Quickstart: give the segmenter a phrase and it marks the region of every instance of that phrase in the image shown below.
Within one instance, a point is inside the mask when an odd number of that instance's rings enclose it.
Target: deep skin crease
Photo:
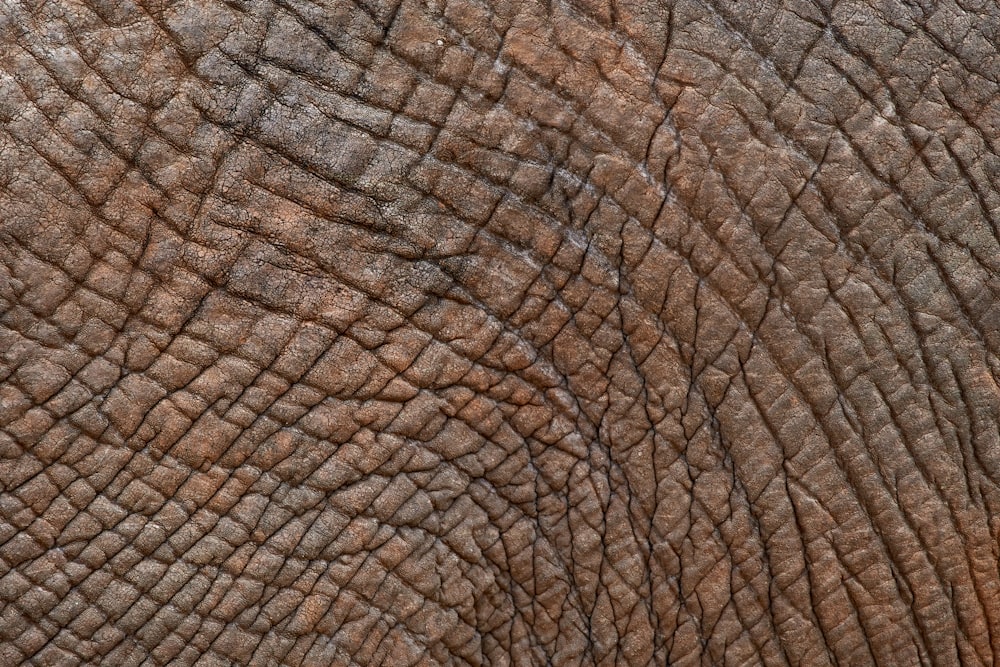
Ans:
[[[992,665],[1000,654],[1000,365],[1000,109],[997,5],[988,2],[643,0],[520,2],[480,0],[196,0],[146,3],[9,0],[0,10],[0,665]]]

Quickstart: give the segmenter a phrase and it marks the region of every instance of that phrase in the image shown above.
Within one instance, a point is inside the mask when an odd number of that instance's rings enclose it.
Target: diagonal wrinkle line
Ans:
[[[959,304],[960,305],[961,305],[960,301]]]
[[[616,354],[623,350],[627,352],[632,360],[632,366],[635,366],[635,360],[631,348],[625,325],[625,314],[621,307],[623,298],[628,292],[627,282],[623,272],[624,260],[623,256],[619,255],[617,264],[619,273],[619,285],[620,295],[616,307],[619,313],[620,326],[623,330],[624,334],[621,347]],[[719,526],[715,526],[713,530],[714,534],[726,548],[726,556],[733,560],[732,555],[732,543],[722,533]],[[631,499],[636,496],[631,487],[628,476],[624,474],[624,486],[631,505]],[[698,621],[699,632],[704,642],[714,634],[714,626],[708,629],[708,633],[701,629],[701,623]],[[732,344],[735,337],[739,332],[739,328],[734,333],[734,337],[724,346],[720,354],[724,353]],[[641,545],[643,540],[637,535],[634,523],[632,529],[633,536],[637,543]],[[696,493],[694,499],[708,515],[707,509]],[[652,521],[653,515],[650,515],[650,520],[649,529],[651,534],[657,532]],[[645,378],[640,374],[640,381],[643,387],[641,391],[647,391]],[[687,597],[678,589],[678,595],[682,602],[686,604]],[[699,392],[702,400],[707,406],[709,402],[703,392]],[[723,456],[725,462],[729,460],[728,454],[723,446]],[[697,379],[693,378],[691,385],[693,389],[697,387]],[[687,460],[686,450],[679,453],[680,457]],[[647,568],[650,562],[649,557],[650,554],[646,554]],[[653,614],[655,619],[655,608],[651,606],[650,610]],[[651,544],[648,534],[645,541]],[[615,486],[609,478],[609,485]],[[714,415],[714,411],[709,407],[709,411]],[[691,468],[690,462],[688,462],[686,467]],[[694,589],[697,589],[698,584],[694,584]],[[650,425],[654,423],[650,417]],[[706,366],[711,362],[705,361]],[[646,411],[648,417],[648,405]],[[612,440],[611,444],[612,448],[614,444]],[[733,473],[735,480],[735,469]],[[737,614],[741,613],[737,609]],[[699,370],[699,377],[701,373]]]
[[[839,382],[836,382],[836,380],[835,381],[836,383],[839,386],[840,383]],[[806,337],[807,339],[812,340],[808,336]],[[853,324],[853,319],[849,318],[850,321],[852,321]],[[804,396],[802,397],[804,401]],[[860,497],[858,498],[860,502]],[[824,430],[825,430],[825,427],[824,427]],[[828,435],[829,438],[829,435]]]
[[[122,151],[121,147],[116,146],[101,132],[91,132],[110,153],[122,160],[123,164],[142,175],[147,184],[162,196],[168,197],[168,194],[143,167],[145,166],[136,160],[137,152],[148,137],[147,134],[151,128],[147,117],[147,121],[143,128],[143,142],[138,145],[135,152],[130,155]],[[22,49],[30,57],[55,81],[60,84],[60,90],[71,99],[83,105],[89,110],[106,122],[114,121],[114,117],[102,117],[97,110],[72,87],[61,84],[59,72],[48,64],[40,55],[29,49]],[[185,153],[185,148],[179,144],[171,137],[159,131],[153,131],[154,136],[182,154]],[[12,77],[28,100],[34,101],[24,86],[16,77]],[[100,203],[92,201],[90,197],[81,191],[81,194],[95,212]],[[113,89],[110,82],[91,67],[90,71],[98,75],[104,83]],[[53,127],[50,129],[72,145],[72,141]],[[118,93],[127,99],[141,105],[138,101],[126,97],[123,93]],[[52,119],[39,110],[52,124]],[[60,168],[59,172],[65,176],[64,170]],[[76,184],[69,182],[72,187],[77,188]],[[127,168],[123,174],[128,172]]]
[[[795,203],[808,186],[809,182],[807,181],[794,197],[792,203],[786,211],[782,219],[786,219],[789,211],[796,207]],[[855,331],[858,335],[859,341],[861,338],[860,331],[853,319],[849,317],[850,322],[851,321]],[[818,166],[814,171],[810,181],[815,177],[819,170]],[[846,314],[847,310],[841,303],[840,308]],[[839,302],[839,300],[834,293],[832,297],[834,301]],[[914,380],[912,374],[910,374],[911,382]],[[720,174],[725,180],[725,175],[720,173]],[[900,366],[906,368],[905,364]]]
[[[920,231],[929,236],[936,242],[949,242],[965,249],[982,265],[982,260],[975,251],[964,244],[958,239],[944,238],[935,230],[926,225],[913,204],[912,200],[899,183],[889,175],[883,175],[870,161],[859,144],[840,127],[841,134],[848,142],[852,149],[861,159],[868,171],[890,187],[913,219],[918,222]],[[999,353],[983,334],[960,294],[952,284],[945,283],[948,290],[959,311],[962,318],[981,343],[995,356]],[[997,223],[993,216],[989,214],[988,209],[972,179],[968,176],[965,168],[946,141],[942,137],[941,141],[960,173],[964,176],[985,220],[989,221],[996,233]],[[860,60],[879,77],[894,102],[898,102],[889,83],[864,54],[859,54],[847,47],[844,42],[837,41],[848,54]],[[836,62],[828,61],[877,111],[877,106],[866,91],[845,71]],[[900,128],[912,143],[916,144],[917,140],[906,124],[895,123],[889,118],[890,123]],[[934,174],[923,150],[916,150],[916,157],[921,160],[928,172]],[[938,267],[939,274],[944,272],[933,252],[928,253]]]
[[[831,59],[826,59],[827,63],[837,71],[861,96],[873,109],[879,112],[879,117],[900,130],[913,147],[920,146],[920,140],[914,133],[910,123],[899,122],[890,116],[882,114],[871,92],[865,88],[847,71],[839,64]],[[1000,232],[1000,223],[990,210],[982,192],[964,164],[955,153],[952,147],[943,137],[938,137],[959,173],[965,180],[978,206],[983,219],[989,222],[996,237]],[[844,48],[844,52],[863,63],[868,70],[875,73],[890,98],[894,108],[906,118],[908,114],[906,107],[899,99],[888,79],[863,52],[857,51],[845,46],[844,42],[835,42]],[[866,163],[866,167],[881,180],[889,184],[900,198],[911,202],[898,180],[889,175],[883,175],[878,172],[873,164]],[[922,149],[915,149],[915,158],[920,160],[927,172],[932,175],[937,169],[932,165]],[[950,238],[946,239],[962,248],[967,248],[959,239]],[[944,240],[936,231],[928,227],[926,232]],[[922,219],[916,210],[907,210],[919,220]],[[859,144],[854,150],[861,155],[862,149]]]
[[[401,620],[411,633],[424,639],[430,639],[426,633],[410,627],[409,618],[398,619],[389,607],[377,607],[383,617],[395,618],[397,626]],[[396,574],[390,568],[384,571],[383,583],[391,577],[417,596],[426,600],[426,597],[403,577]],[[263,597],[255,604],[259,607],[257,615],[249,625],[253,626],[256,622],[265,612],[267,604],[283,589],[275,587],[271,595],[265,601]],[[368,554],[355,571],[355,574],[369,562],[378,562],[377,554],[381,547],[377,547],[367,552]],[[269,617],[272,630],[280,631],[283,624],[288,624],[285,619],[275,622]],[[323,577],[329,571],[334,563],[328,561],[325,568],[317,577],[317,581]],[[422,644],[428,648],[432,646],[445,646],[440,639],[434,642],[426,641]],[[436,605],[438,609],[445,609],[438,601],[432,599],[428,601]],[[475,628],[468,624],[467,620],[459,617],[461,621],[467,625],[475,633]],[[434,541],[420,543],[421,547],[428,545],[434,546]],[[432,540],[437,540],[439,536],[431,534]],[[308,533],[308,527],[303,530],[303,537]],[[306,572],[314,561],[308,561],[310,565],[305,568]],[[349,585],[343,590],[354,590]],[[289,610],[289,614],[295,613],[296,609]],[[411,552],[407,558],[413,556],[415,552]],[[360,597],[364,597],[361,593],[356,591]],[[426,547],[425,552],[430,549],[430,546]],[[420,530],[418,527],[413,530]]]
[[[838,125],[836,130],[861,160],[867,171],[888,186],[897,197],[923,233],[941,242],[946,241],[933,230],[926,226],[906,193],[893,181],[885,176],[881,175],[852,137]],[[723,23],[729,31],[737,35],[765,62],[769,64],[770,68],[789,90],[793,90],[804,99],[808,98],[794,81],[785,81],[778,71],[765,56],[760,53],[747,35],[742,32],[720,13],[710,0],[699,0],[700,4],[711,10],[714,15]],[[808,153],[793,139],[785,133],[783,133],[790,146],[795,147],[797,154],[808,158]],[[984,344],[986,344],[981,331],[975,326],[974,321],[965,316],[966,323]],[[949,288],[949,293],[952,299],[961,310],[964,306],[960,296]],[[882,279],[886,280],[885,272],[875,269]]]
[[[959,62],[962,67],[979,75],[994,84],[1000,83],[999,73],[989,71],[981,65],[982,60],[966,58],[945,43],[945,39],[926,25],[933,18],[933,14],[929,16],[924,16],[922,20],[915,22],[921,30],[943,53]],[[993,39],[986,39],[982,41],[993,49],[995,55],[1000,55],[1000,50]],[[939,11],[940,6],[934,6],[934,12]],[[964,36],[958,42],[960,46],[964,41]],[[974,29],[975,23],[968,30]]]

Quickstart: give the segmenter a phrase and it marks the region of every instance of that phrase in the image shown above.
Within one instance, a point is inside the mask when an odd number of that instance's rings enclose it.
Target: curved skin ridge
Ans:
[[[9,0],[0,10],[0,665],[995,665],[1000,654],[1000,158],[1000,10],[989,2],[641,0],[190,0],[171,2]]]

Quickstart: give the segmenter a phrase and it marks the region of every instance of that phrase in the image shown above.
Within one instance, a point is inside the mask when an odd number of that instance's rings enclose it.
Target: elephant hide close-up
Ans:
[[[997,665],[1000,648],[1000,6],[979,0],[0,0],[0,666],[338,666]]]

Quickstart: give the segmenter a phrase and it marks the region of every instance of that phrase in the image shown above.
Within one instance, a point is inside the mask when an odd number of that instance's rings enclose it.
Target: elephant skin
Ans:
[[[1000,245],[1000,58],[998,5],[974,0],[611,0],[323,0],[3,1],[0,14],[0,665],[994,665],[1000,655]]]

